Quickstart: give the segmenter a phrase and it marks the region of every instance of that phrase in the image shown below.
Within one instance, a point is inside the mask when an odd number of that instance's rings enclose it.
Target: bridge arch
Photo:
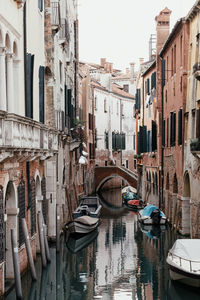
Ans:
[[[130,171],[130,170],[123,167],[111,166],[108,166],[104,167],[95,167],[95,173],[94,171],[95,179],[95,189],[97,193],[103,185],[109,180],[116,177],[120,178],[124,180],[130,185],[136,188],[137,190],[137,174]]]

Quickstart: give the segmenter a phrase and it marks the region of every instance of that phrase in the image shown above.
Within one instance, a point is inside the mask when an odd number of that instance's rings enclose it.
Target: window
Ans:
[[[105,148],[108,149],[109,149],[109,139],[108,132],[105,132]]]
[[[94,101],[94,109],[97,110],[97,96],[95,96]]]
[[[123,86],[123,90],[128,93],[129,93],[129,85],[128,84],[124,84]]]
[[[104,111],[106,114],[107,110],[107,102],[105,98],[104,100]]]
[[[150,82],[149,77],[146,82],[146,93],[149,94],[150,94]]]
[[[43,0],[38,0],[38,7],[41,13],[43,10]]]
[[[176,114],[175,112],[171,112],[170,115],[170,145],[171,147],[175,146],[176,142]]]
[[[182,109],[180,109],[178,113],[178,145],[182,145]]]
[[[171,50],[171,76],[173,76],[173,72],[174,74],[173,69],[174,64],[173,61],[174,57],[173,52],[173,47]]]
[[[40,66],[39,69],[39,121],[42,123],[44,123],[44,114],[45,116],[44,109],[44,66]]]
[[[169,118],[167,118],[167,148],[169,145]]]
[[[62,70],[62,63],[60,60],[59,65],[59,73],[60,79],[60,83],[61,85],[63,81]]]
[[[192,119],[191,134],[191,138],[194,139],[195,137],[195,109],[193,109],[192,112]]]
[[[162,146],[165,147],[165,120],[163,120],[163,125],[162,132],[163,130],[162,142]]]
[[[176,45],[174,45],[174,73],[176,73]]]
[[[121,116],[124,116],[124,106],[125,105],[121,104]]]

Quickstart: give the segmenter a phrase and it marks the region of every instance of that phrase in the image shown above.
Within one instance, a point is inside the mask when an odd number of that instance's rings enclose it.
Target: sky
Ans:
[[[139,63],[139,58],[144,58],[147,62],[149,58],[149,41],[150,35],[156,33],[156,27],[155,18],[161,10],[167,7],[172,11],[170,22],[170,29],[172,29],[178,19],[185,16],[196,2],[196,0],[112,0],[78,0],[79,35],[79,53],[80,61],[96,63],[100,63],[100,58],[106,58],[107,61],[113,63],[113,67],[121,70],[125,73],[125,68],[129,67],[131,62],[135,62],[137,70]]]

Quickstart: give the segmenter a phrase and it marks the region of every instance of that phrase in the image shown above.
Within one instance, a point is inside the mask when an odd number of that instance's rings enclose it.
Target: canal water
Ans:
[[[137,220],[137,213],[122,206],[120,190],[105,191],[101,196],[103,205],[101,217],[101,224],[98,229],[88,235],[77,238],[68,237],[66,241],[63,236],[61,243],[62,243],[60,254],[56,253],[55,247],[50,247],[51,257],[51,262],[45,270],[42,270],[40,256],[37,260],[36,265],[38,279],[36,283],[31,283],[31,278],[28,271],[23,277],[22,282],[24,300],[85,300],[100,299],[107,300],[111,299],[118,300],[154,300],[163,299],[177,300],[200,299],[200,290],[190,288],[183,285],[172,282],[169,277],[169,272],[166,263],[166,258],[168,250],[173,244],[177,237],[172,231],[170,227],[162,227],[154,228],[141,226]],[[4,298],[7,300],[15,300],[15,291],[13,290]]]

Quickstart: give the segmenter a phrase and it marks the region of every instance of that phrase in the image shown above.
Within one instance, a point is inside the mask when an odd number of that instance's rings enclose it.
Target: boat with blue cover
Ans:
[[[157,206],[150,204],[148,204],[145,208],[139,211],[139,221],[144,224],[149,225],[155,224],[153,225],[160,225],[166,224],[167,219],[165,215]]]

